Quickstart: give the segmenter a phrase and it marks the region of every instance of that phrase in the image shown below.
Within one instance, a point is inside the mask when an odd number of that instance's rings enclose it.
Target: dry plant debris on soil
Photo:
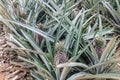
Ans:
[[[14,51],[12,51],[4,50],[8,48],[8,49],[12,47],[8,44],[12,43],[9,41],[9,35],[6,33],[5,32],[3,25],[4,24],[0,24],[0,80],[30,80],[32,78],[29,73],[28,70],[29,69],[24,68],[25,62],[24,64],[21,60],[15,59],[17,58],[17,54],[16,53],[18,52]],[[12,58],[15,62],[11,64],[11,60]],[[24,65],[21,65],[22,64]]]

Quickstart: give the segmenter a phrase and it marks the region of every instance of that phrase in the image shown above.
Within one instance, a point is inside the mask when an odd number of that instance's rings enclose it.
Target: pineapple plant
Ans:
[[[68,80],[81,80],[79,79],[88,80],[108,80],[106,79],[111,80],[115,80],[115,79],[119,80],[120,79],[119,76],[119,68],[116,66],[117,64],[120,60],[120,59],[117,58],[116,60],[115,58],[119,53],[114,51],[116,50],[119,40],[118,42],[117,37],[115,37],[111,39],[108,43],[109,44],[104,45],[106,46],[103,51],[101,55],[100,59],[97,59],[96,55],[95,52],[96,54],[95,47],[93,50],[93,47],[91,47],[92,51],[91,53],[92,57],[90,62],[90,66],[85,66],[85,62],[84,65],[86,68],[87,69],[82,70],[77,68],[75,69],[79,70],[78,72],[74,74],[70,77],[69,76]],[[73,65],[78,65],[82,66],[81,65],[83,66],[83,63],[80,62]],[[58,65],[64,67],[66,66],[64,65]],[[67,65],[71,64],[70,61]],[[92,60],[93,59],[95,60]]]
[[[1,78],[0,80],[26,80],[27,78],[29,79],[33,77],[30,76],[28,69],[27,71],[27,68],[22,68],[26,65],[25,64],[21,64],[22,63],[24,63],[19,59],[17,59],[18,55],[20,51],[11,49],[19,46],[17,45],[11,40],[11,36],[10,35],[12,34],[12,30],[7,27],[6,24],[7,23],[1,22],[0,23],[0,70],[2,73],[0,75],[1,75],[0,78]],[[8,16],[8,12],[7,14],[3,9],[2,10],[3,6],[2,3],[0,6],[2,7],[1,10],[6,13],[8,18],[9,17],[10,19],[10,16]],[[14,61],[15,59],[16,63],[12,61]],[[19,62],[20,64],[19,64],[15,64]],[[16,33],[16,31],[15,32],[17,35],[18,33]],[[3,13],[2,17],[4,15]],[[4,16],[5,17],[6,19],[6,16]],[[26,76],[29,76],[29,78],[28,77]],[[0,2],[1,4],[1,0]],[[15,30],[14,28],[13,29]],[[13,32],[14,34],[14,31]]]
[[[54,63],[56,67],[58,64],[59,64],[67,62],[68,60],[67,54],[65,52],[64,46],[64,42],[59,42],[57,43],[56,44],[56,51],[57,49],[54,59]]]
[[[112,28],[114,23],[111,24],[106,18],[106,15],[104,14],[105,10],[106,4],[102,5],[103,3],[109,1],[107,0],[103,0],[101,1],[95,0],[96,3],[93,2],[93,0],[84,0],[86,1],[73,0],[69,1],[69,0],[26,0],[13,0],[13,2],[10,1],[12,0],[1,0],[0,3],[1,8],[0,17],[0,21],[4,23],[12,32],[11,34],[11,38],[14,42],[14,43],[18,45],[17,47],[13,47],[13,45],[9,48],[16,50],[14,51],[18,50],[17,57],[14,57],[21,60],[17,62],[19,63],[23,62],[25,65],[26,63],[27,67],[31,67],[32,64],[32,68],[33,69],[29,68],[28,69],[32,76],[38,80],[44,79],[49,80],[68,80],[85,79],[85,80],[90,78],[91,80],[95,79],[106,78],[110,79],[112,74],[112,79],[119,79],[119,74],[115,73],[110,73],[114,68],[114,64],[115,66],[116,62],[120,61],[119,59],[114,59],[114,52],[115,48],[112,47],[116,45],[115,41],[117,42],[116,38],[112,39],[109,44],[104,46],[104,40],[100,37],[96,38],[95,42],[94,47],[91,47],[92,43],[92,42],[89,41],[93,40],[94,35],[95,37],[101,34],[101,36],[105,36],[108,38],[112,32]],[[13,72],[12,77],[12,79],[16,79],[16,76],[14,74],[18,75],[22,73],[23,71],[24,75],[20,77],[24,78],[27,73],[26,72],[26,68],[24,71],[22,65],[14,63],[14,65],[20,65],[19,69],[21,70],[22,68],[22,71],[14,70],[9,73]],[[74,12],[77,6],[78,9],[77,12]],[[67,54],[67,53],[70,54],[69,60]],[[8,79],[11,78],[11,75],[6,78]],[[60,42],[64,40],[64,43]],[[10,49],[8,52],[12,52]],[[12,61],[16,63],[16,60]],[[59,67],[63,67],[60,70]],[[115,43],[115,45],[113,44],[111,43]],[[102,49],[105,48],[105,50]],[[7,4],[10,3],[9,5]],[[56,42],[56,47],[55,45]],[[113,69],[110,68],[112,67]]]
[[[105,45],[105,39],[104,41],[103,37],[97,37],[94,42],[94,46],[99,59],[100,59],[101,56],[103,52]]]

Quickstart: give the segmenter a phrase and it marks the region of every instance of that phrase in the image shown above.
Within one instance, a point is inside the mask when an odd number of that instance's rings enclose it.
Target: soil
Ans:
[[[0,80],[5,80],[5,76],[7,76],[8,72],[4,71],[8,68],[9,64],[5,63],[6,64],[2,64],[0,67]]]

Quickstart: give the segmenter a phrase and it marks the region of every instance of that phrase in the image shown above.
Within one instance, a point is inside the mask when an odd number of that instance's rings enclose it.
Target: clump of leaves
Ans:
[[[20,50],[25,54],[19,55],[18,54],[18,58],[30,64],[35,66],[31,71],[32,76],[33,76],[37,79],[61,80],[73,80],[79,78],[79,79],[98,78],[111,78],[110,74],[115,74],[111,77],[114,79],[119,79],[118,74],[114,73],[109,73],[109,70],[112,70],[114,65],[119,61],[119,59],[115,59],[113,58],[115,51],[115,47],[112,46],[117,46],[115,41],[117,37],[113,38],[112,41],[111,39],[111,35],[108,34],[113,34],[112,29],[114,23],[113,23],[105,17],[107,15],[103,12],[105,12],[109,13],[111,11],[107,11],[106,8],[108,8],[106,5],[107,0],[103,0],[101,1],[95,0],[96,4],[91,0],[87,0],[83,1],[75,0],[69,1],[63,0],[59,1],[55,0],[27,0],[23,1],[21,0],[17,0],[17,4],[15,1],[15,3],[10,0],[2,0],[0,3],[1,8],[0,16],[1,14],[0,19],[13,33],[11,33],[11,37],[14,43],[15,43],[20,46],[18,48],[14,47],[12,48],[15,49]],[[60,41],[64,41],[64,46],[65,54],[66,52],[69,56],[69,57],[66,63],[54,65],[54,58],[56,54],[56,48],[55,44]],[[96,51],[92,45],[94,37],[98,37],[96,36],[101,36],[105,37],[105,40],[111,40],[109,43],[108,44],[105,49],[101,51],[101,53],[100,57],[97,55],[98,51]],[[75,13],[76,8],[78,9],[77,13]],[[9,1],[10,2],[9,6],[7,1]],[[77,75],[77,72],[81,72],[79,73]],[[105,68],[109,67],[109,69]],[[89,41],[92,40],[91,42]],[[101,44],[101,39],[100,42]],[[75,67],[78,66],[80,67]]]

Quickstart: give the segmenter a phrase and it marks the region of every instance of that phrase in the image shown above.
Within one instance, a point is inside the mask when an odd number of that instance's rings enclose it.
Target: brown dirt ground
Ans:
[[[0,80],[5,80],[5,76],[9,73],[5,70],[8,68],[9,64],[7,63],[3,64],[0,66]]]

